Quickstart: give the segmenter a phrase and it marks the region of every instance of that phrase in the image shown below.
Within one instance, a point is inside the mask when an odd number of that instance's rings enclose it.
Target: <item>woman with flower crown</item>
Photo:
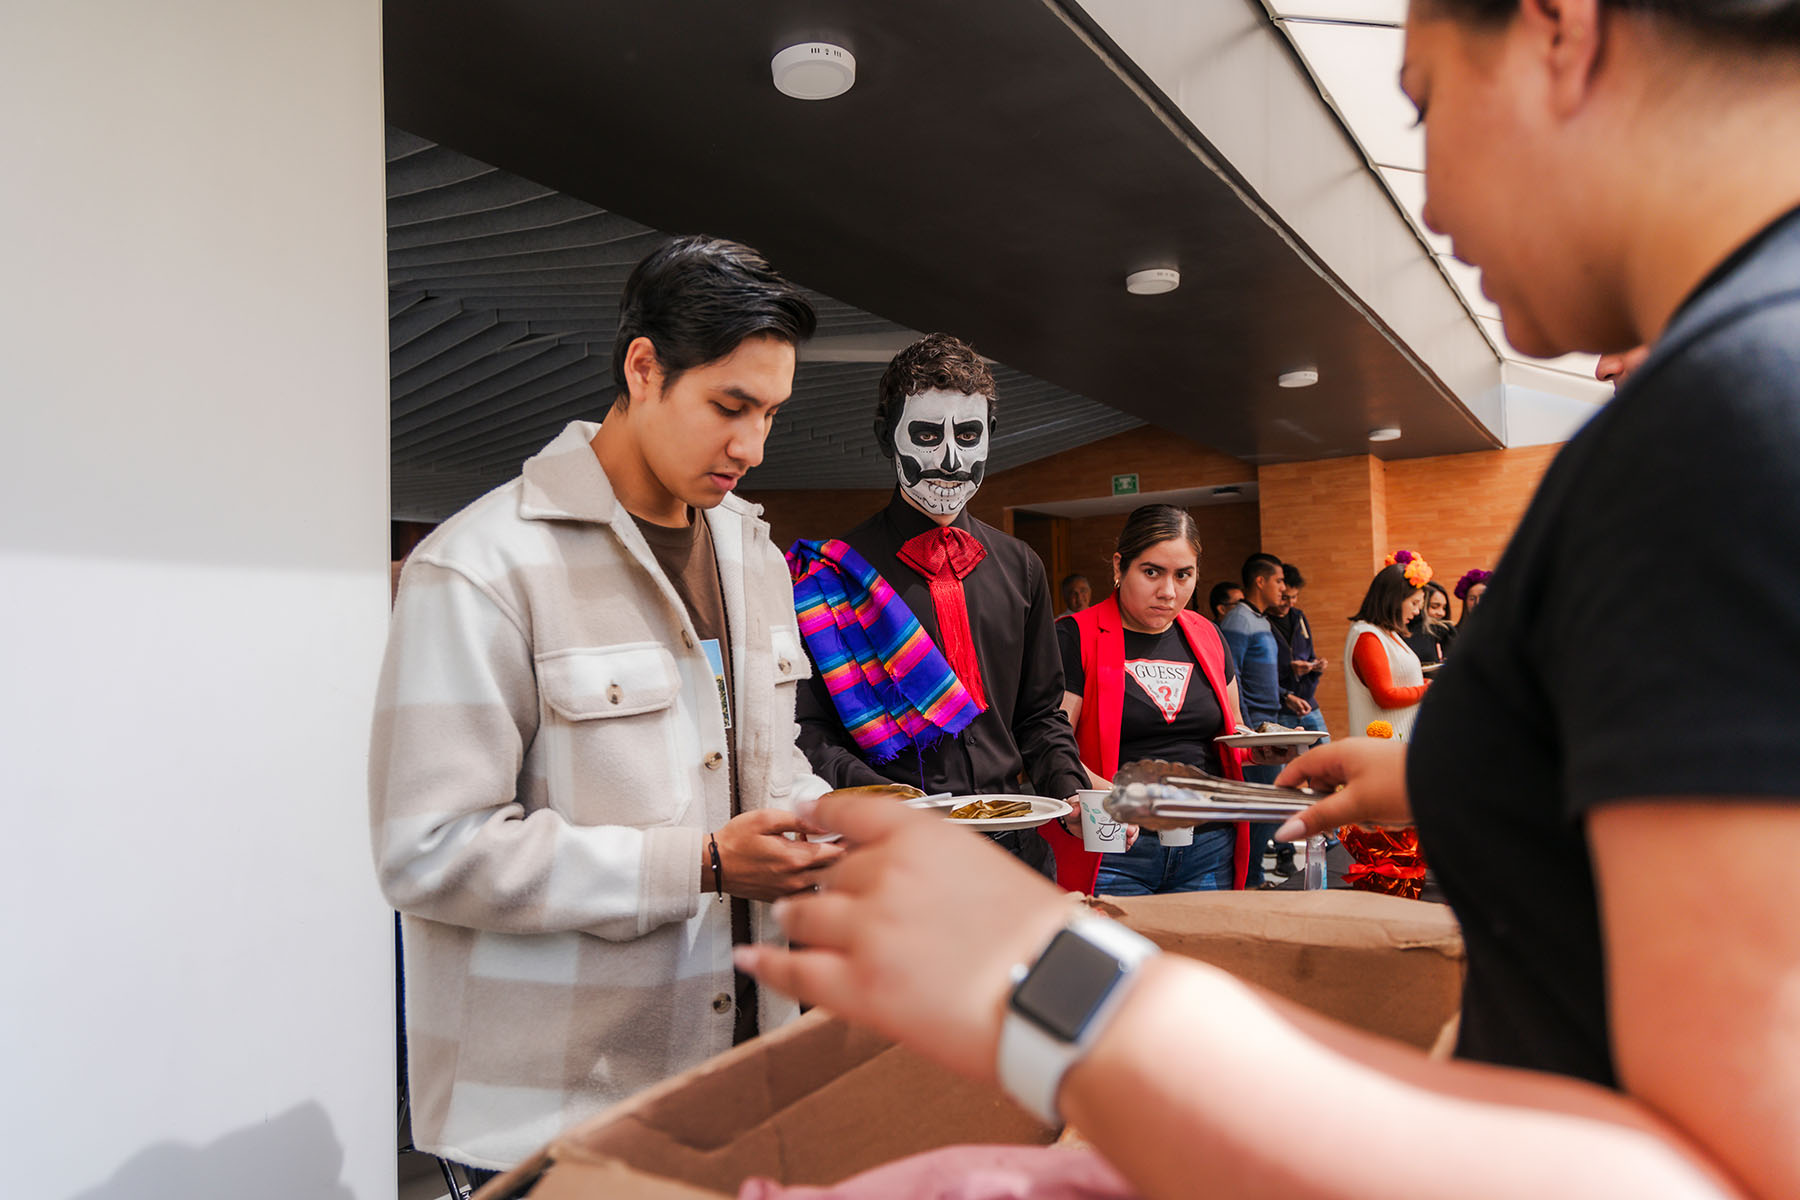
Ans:
[[[1406,740],[1427,687],[1419,657],[1407,643],[1406,630],[1425,605],[1425,586],[1433,573],[1421,556],[1407,549],[1390,554],[1370,584],[1358,612],[1353,616],[1343,659],[1352,665],[1346,679],[1351,728],[1361,729],[1378,720],[1391,724],[1394,738]]]

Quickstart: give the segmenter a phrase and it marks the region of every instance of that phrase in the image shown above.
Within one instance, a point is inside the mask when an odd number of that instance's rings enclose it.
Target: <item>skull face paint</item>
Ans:
[[[923,512],[938,517],[957,515],[975,493],[984,478],[989,449],[988,397],[936,389],[907,396],[894,432],[896,473],[903,493]]]

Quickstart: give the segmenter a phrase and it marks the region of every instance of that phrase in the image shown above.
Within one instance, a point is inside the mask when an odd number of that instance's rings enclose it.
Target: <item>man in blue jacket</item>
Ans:
[[[1253,728],[1266,721],[1284,722],[1279,681],[1279,643],[1267,615],[1281,600],[1285,577],[1280,559],[1261,553],[1248,557],[1240,573],[1245,597],[1228,611],[1219,627],[1237,662],[1240,705],[1243,722]],[[1252,824],[1251,829],[1251,851],[1246,887],[1260,886],[1263,874],[1262,855],[1277,824]],[[1255,782],[1272,782],[1281,769],[1279,765],[1244,765],[1244,779]]]

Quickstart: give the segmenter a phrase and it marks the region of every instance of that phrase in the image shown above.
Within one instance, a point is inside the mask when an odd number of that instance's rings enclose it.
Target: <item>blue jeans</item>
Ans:
[[[1211,890],[1230,890],[1233,882],[1233,852],[1235,845],[1235,827],[1225,826],[1195,830],[1191,846],[1164,847],[1156,833],[1144,830],[1128,852],[1103,854],[1095,891],[1100,895],[1128,896]]]
[[[1284,714],[1282,722],[1290,727],[1297,725],[1301,728],[1324,733],[1328,732],[1321,712],[1316,705],[1307,714],[1300,716],[1289,712]],[[1329,741],[1329,735],[1325,740]]]

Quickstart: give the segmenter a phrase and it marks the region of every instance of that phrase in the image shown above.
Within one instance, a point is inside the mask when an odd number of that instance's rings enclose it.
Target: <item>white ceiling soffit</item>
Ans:
[[[1423,137],[1398,82],[1405,0],[1250,0],[1196,4],[1186,0],[1085,0],[1081,8],[1209,141],[1273,213],[1481,420],[1509,443],[1503,364],[1532,364],[1554,373],[1555,394],[1597,405],[1611,392],[1592,378],[1592,357],[1572,356],[1548,364],[1517,354],[1498,333],[1498,311],[1479,291],[1478,273],[1449,256],[1449,243],[1423,227]]]
[[[1480,290],[1480,272],[1452,257],[1450,240],[1427,229],[1424,223],[1424,139],[1413,107],[1397,83],[1403,54],[1405,3],[1387,0],[1263,0],[1272,18],[1292,42],[1327,102],[1333,106],[1422,241],[1436,257],[1506,364],[1503,374],[1510,389],[1520,379],[1531,380],[1523,386],[1594,406],[1610,398],[1612,388],[1594,379],[1595,355],[1566,355],[1552,360],[1533,359],[1514,350],[1503,335],[1498,308]],[[1535,405],[1532,397],[1520,397],[1522,405]],[[1517,444],[1510,427],[1508,444]]]

